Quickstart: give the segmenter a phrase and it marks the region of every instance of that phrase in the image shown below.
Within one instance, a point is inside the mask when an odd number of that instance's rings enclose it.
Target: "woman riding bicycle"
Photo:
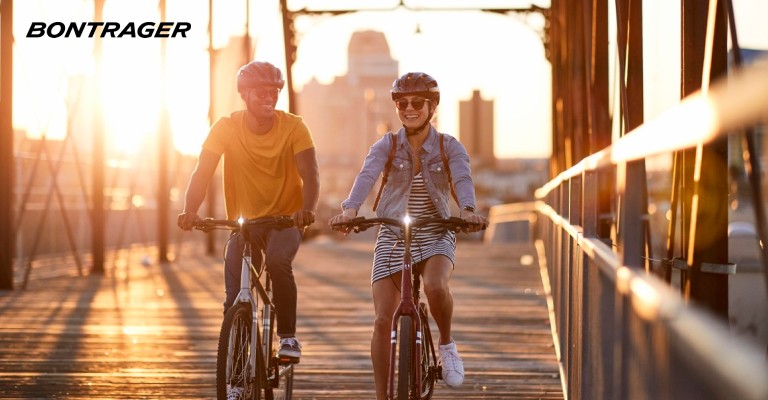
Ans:
[[[354,183],[348,198],[342,202],[343,212],[330,220],[329,224],[348,222],[357,215],[359,209],[380,175],[384,172],[386,179],[381,192],[380,203],[373,206],[377,216],[400,219],[407,215],[414,218],[425,217],[449,218],[451,193],[455,188],[456,199],[461,209],[460,218],[477,225],[469,231],[479,231],[487,219],[475,213],[475,196],[468,155],[463,145],[453,137],[438,132],[430,123],[440,101],[440,92],[436,80],[422,72],[409,72],[394,81],[391,92],[402,127],[395,135],[386,135],[372,146]],[[455,259],[455,235],[451,231],[424,228],[414,234],[411,249],[414,263],[420,270],[429,307],[440,333],[439,352],[443,381],[449,386],[461,386],[464,376],[463,364],[451,335],[453,300],[449,285]],[[404,248],[396,233],[386,226],[379,230],[375,247],[372,274],[372,286],[375,314],[374,331],[371,343],[371,354],[378,400],[386,399],[392,315],[400,300],[398,285]]]

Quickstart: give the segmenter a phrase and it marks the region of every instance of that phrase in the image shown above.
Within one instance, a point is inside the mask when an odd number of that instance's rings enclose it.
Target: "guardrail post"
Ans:
[[[13,259],[16,231],[14,227],[13,209],[14,205],[14,136],[12,120],[13,44],[13,0],[1,0],[0,5],[0,143],[0,196],[3,200],[0,204],[0,255],[0,290],[13,289]]]
[[[582,213],[582,207],[583,179],[582,175],[572,177],[569,181],[569,218],[571,225],[581,226],[583,222]]]

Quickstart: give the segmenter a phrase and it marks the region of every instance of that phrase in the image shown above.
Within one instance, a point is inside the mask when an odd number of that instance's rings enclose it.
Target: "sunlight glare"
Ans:
[[[69,40],[65,41],[48,38],[26,39],[27,30],[32,20],[81,20],[89,17],[89,9],[71,1],[42,0],[35,2],[16,2],[14,13],[14,66],[13,121],[15,128],[26,131],[27,137],[36,139],[44,137],[57,140],[65,138],[69,114],[76,107],[73,94],[82,94],[84,80],[83,76],[91,71],[90,56],[93,47],[90,41]]]
[[[103,40],[103,68],[100,94],[104,107],[105,127],[110,134],[115,149],[135,153],[141,150],[149,136],[157,132],[159,119],[160,99],[157,95],[160,84],[160,41],[152,40]],[[153,21],[159,19],[159,12],[155,1],[144,0],[133,2],[106,2],[104,9],[104,20],[123,22],[148,20]]]

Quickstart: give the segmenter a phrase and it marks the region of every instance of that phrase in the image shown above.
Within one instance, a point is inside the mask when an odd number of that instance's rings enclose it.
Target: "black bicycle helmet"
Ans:
[[[251,89],[261,87],[274,87],[281,89],[284,87],[285,81],[282,76],[281,70],[268,62],[258,61],[253,61],[241,67],[238,72],[237,77],[237,91],[242,94],[247,89]]]
[[[439,104],[440,98],[440,90],[437,81],[428,74],[420,72],[408,72],[393,82],[391,92],[392,101],[407,95],[415,95],[423,97],[432,101],[436,104]]]

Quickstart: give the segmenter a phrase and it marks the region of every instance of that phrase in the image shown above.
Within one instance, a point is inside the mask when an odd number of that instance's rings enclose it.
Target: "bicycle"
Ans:
[[[288,400],[292,398],[295,365],[291,360],[278,358],[279,338],[276,333],[276,312],[272,299],[272,283],[263,258],[259,266],[253,265],[251,257],[251,241],[247,228],[256,225],[282,229],[294,226],[294,219],[289,216],[275,216],[247,220],[243,219],[235,221],[206,218],[195,222],[195,229],[207,232],[217,229],[224,229],[239,232],[244,235],[245,246],[243,252],[240,291],[235,301],[225,314],[220,333],[217,352],[216,389],[218,400],[227,399],[228,393],[234,388],[242,388],[242,399],[261,400]],[[261,320],[259,324],[258,312],[261,311]]]
[[[394,400],[424,400],[431,399],[435,384],[441,377],[441,368],[437,363],[437,356],[430,328],[427,305],[420,301],[420,271],[413,266],[411,255],[411,237],[413,230],[428,225],[441,225],[447,229],[457,232],[464,230],[473,224],[456,217],[444,218],[427,218],[411,219],[407,217],[403,220],[388,218],[373,218],[357,217],[345,223],[334,223],[333,226],[343,228],[358,233],[376,225],[387,225],[400,228],[400,235],[404,243],[403,270],[401,277],[401,300],[394,314],[392,323],[388,386],[388,398]]]

